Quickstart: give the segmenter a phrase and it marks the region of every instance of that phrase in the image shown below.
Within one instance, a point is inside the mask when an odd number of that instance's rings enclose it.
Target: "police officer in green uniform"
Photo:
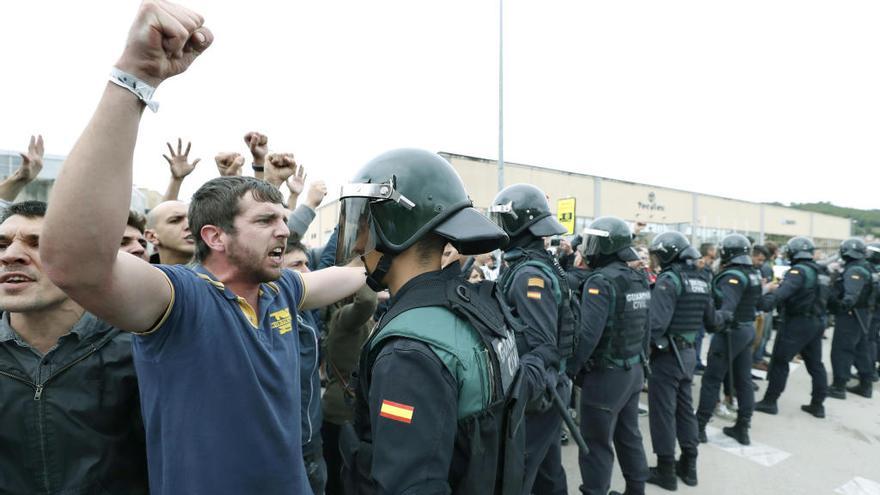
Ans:
[[[561,355],[573,353],[574,317],[570,312],[571,293],[566,275],[555,258],[544,249],[544,237],[562,234],[568,231],[552,215],[544,192],[532,185],[518,184],[505,188],[497,194],[489,210],[491,217],[511,238],[503,257],[508,267],[498,282],[506,302],[523,330],[517,336],[519,352],[524,354],[544,345]],[[566,475],[561,462],[561,431],[562,419],[558,411],[551,407],[552,401],[548,397],[528,409],[526,419],[526,445],[524,494],[563,495],[567,493]],[[562,397],[567,397],[570,392],[570,383],[559,363],[550,363],[544,374],[547,386],[558,389]],[[568,348],[568,352],[559,348],[560,344]]]
[[[786,245],[786,253],[791,265],[778,289],[770,289],[760,300],[759,309],[769,312],[778,306],[784,320],[775,340],[768,376],[768,386],[763,399],[755,404],[755,410],[770,414],[778,414],[777,401],[785,387],[789,370],[789,363],[797,354],[801,355],[812,380],[812,399],[810,404],[802,406],[802,410],[822,419],[825,415],[823,402],[827,394],[827,374],[822,361],[822,326],[819,318],[830,289],[830,280],[813,260],[815,246],[811,239],[804,237],[793,237]]]
[[[689,486],[697,486],[698,425],[693,408],[692,394],[693,378],[697,360],[695,341],[698,332],[702,326],[714,330],[723,324],[722,315],[715,310],[712,298],[710,282],[701,275],[696,263],[701,253],[692,247],[686,237],[678,232],[666,232],[656,236],[649,247],[649,254],[662,269],[653,287],[650,304],[651,354],[651,375],[648,380],[649,422],[653,447],[658,459],[658,467],[652,467],[648,483],[655,484],[669,490],[677,490],[677,475]],[[676,438],[681,448],[681,456],[677,464],[674,457]]]
[[[368,283],[375,291],[387,287],[392,295],[391,304],[364,345],[356,375],[351,380],[356,393],[354,424],[344,427],[340,438],[347,494],[486,494],[519,493],[522,483],[522,463],[525,435],[522,427],[523,404],[538,393],[530,385],[539,381],[545,365],[540,352],[523,356],[520,368],[513,332],[506,326],[493,284],[468,284],[459,278],[460,268],[456,262],[441,271],[440,261],[444,246],[449,241],[463,254],[487,252],[502,246],[508,236],[488,219],[475,210],[455,170],[438,155],[423,150],[403,149],[384,153],[363,166],[352,183],[342,187],[336,263],[345,264],[360,257],[368,273]]]
[[[846,399],[846,390],[869,399],[872,395],[872,376],[873,366],[869,359],[868,330],[870,323],[870,306],[873,296],[873,267],[867,260],[867,246],[860,238],[852,238],[842,242],[839,250],[841,257],[845,262],[844,272],[835,285],[834,303],[835,313],[835,329],[833,337],[831,355],[833,382],[827,394],[832,398]],[[859,384],[852,387],[845,387],[850,375],[850,369],[854,364],[859,374]]]
[[[756,307],[762,294],[762,281],[760,273],[753,265],[750,254],[751,244],[745,236],[731,233],[722,240],[720,252],[722,268],[713,281],[715,301],[729,327],[724,335],[718,334],[712,339],[707,360],[707,367],[702,378],[699,405],[697,413],[700,442],[707,442],[705,429],[717,402],[722,381],[728,372],[735,389],[739,405],[736,423],[733,427],[722,428],[724,433],[744,445],[751,444],[748,432],[754,407],[754,391],[751,380],[752,346],[756,331],[755,326]]]
[[[632,231],[625,222],[616,217],[599,217],[585,230],[579,247],[582,257],[593,271],[582,287],[579,341],[570,371],[581,385],[580,414],[580,430],[590,449],[589,455],[580,454],[578,459],[582,479],[581,492],[587,495],[607,495],[609,490],[615,450],[626,482],[625,495],[643,495],[649,472],[638,423],[638,403],[645,376],[644,368],[649,337],[649,307],[651,296],[647,279],[644,274],[629,267],[626,263],[640,259],[632,246]]]

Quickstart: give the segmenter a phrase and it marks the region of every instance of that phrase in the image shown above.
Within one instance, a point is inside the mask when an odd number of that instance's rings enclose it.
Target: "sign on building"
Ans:
[[[558,220],[567,230],[567,235],[573,235],[575,230],[575,221],[576,217],[575,213],[576,199],[572,197],[573,198],[565,198],[557,200],[557,216]]]

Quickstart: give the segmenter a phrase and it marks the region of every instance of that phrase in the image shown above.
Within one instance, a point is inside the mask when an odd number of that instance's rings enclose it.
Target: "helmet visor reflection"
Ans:
[[[336,254],[336,266],[346,266],[356,259],[374,250],[376,245],[375,237],[372,232],[370,209],[370,198],[363,198],[351,197],[340,200],[340,215],[338,225],[338,234]]]

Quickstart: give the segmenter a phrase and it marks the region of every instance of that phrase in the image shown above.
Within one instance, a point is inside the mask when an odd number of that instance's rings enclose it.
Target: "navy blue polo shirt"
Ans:
[[[133,347],[146,433],[151,494],[285,494],[310,494],[301,452],[300,383],[299,346],[296,312],[305,295],[303,280],[297,272],[285,270],[279,281],[261,284],[258,315],[244,299],[235,295],[200,265],[193,267],[159,265],[173,288],[171,305],[152,331],[136,336]]]

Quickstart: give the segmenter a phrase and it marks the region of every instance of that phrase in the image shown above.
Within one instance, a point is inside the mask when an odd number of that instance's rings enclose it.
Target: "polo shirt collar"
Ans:
[[[225,297],[230,300],[236,301],[240,298],[221,282],[206,268],[201,264],[195,264],[190,267],[199,277],[207,281],[224,294]],[[281,292],[278,286],[275,282],[260,283],[260,291],[259,293],[261,297],[267,293],[273,295],[273,296]]]

